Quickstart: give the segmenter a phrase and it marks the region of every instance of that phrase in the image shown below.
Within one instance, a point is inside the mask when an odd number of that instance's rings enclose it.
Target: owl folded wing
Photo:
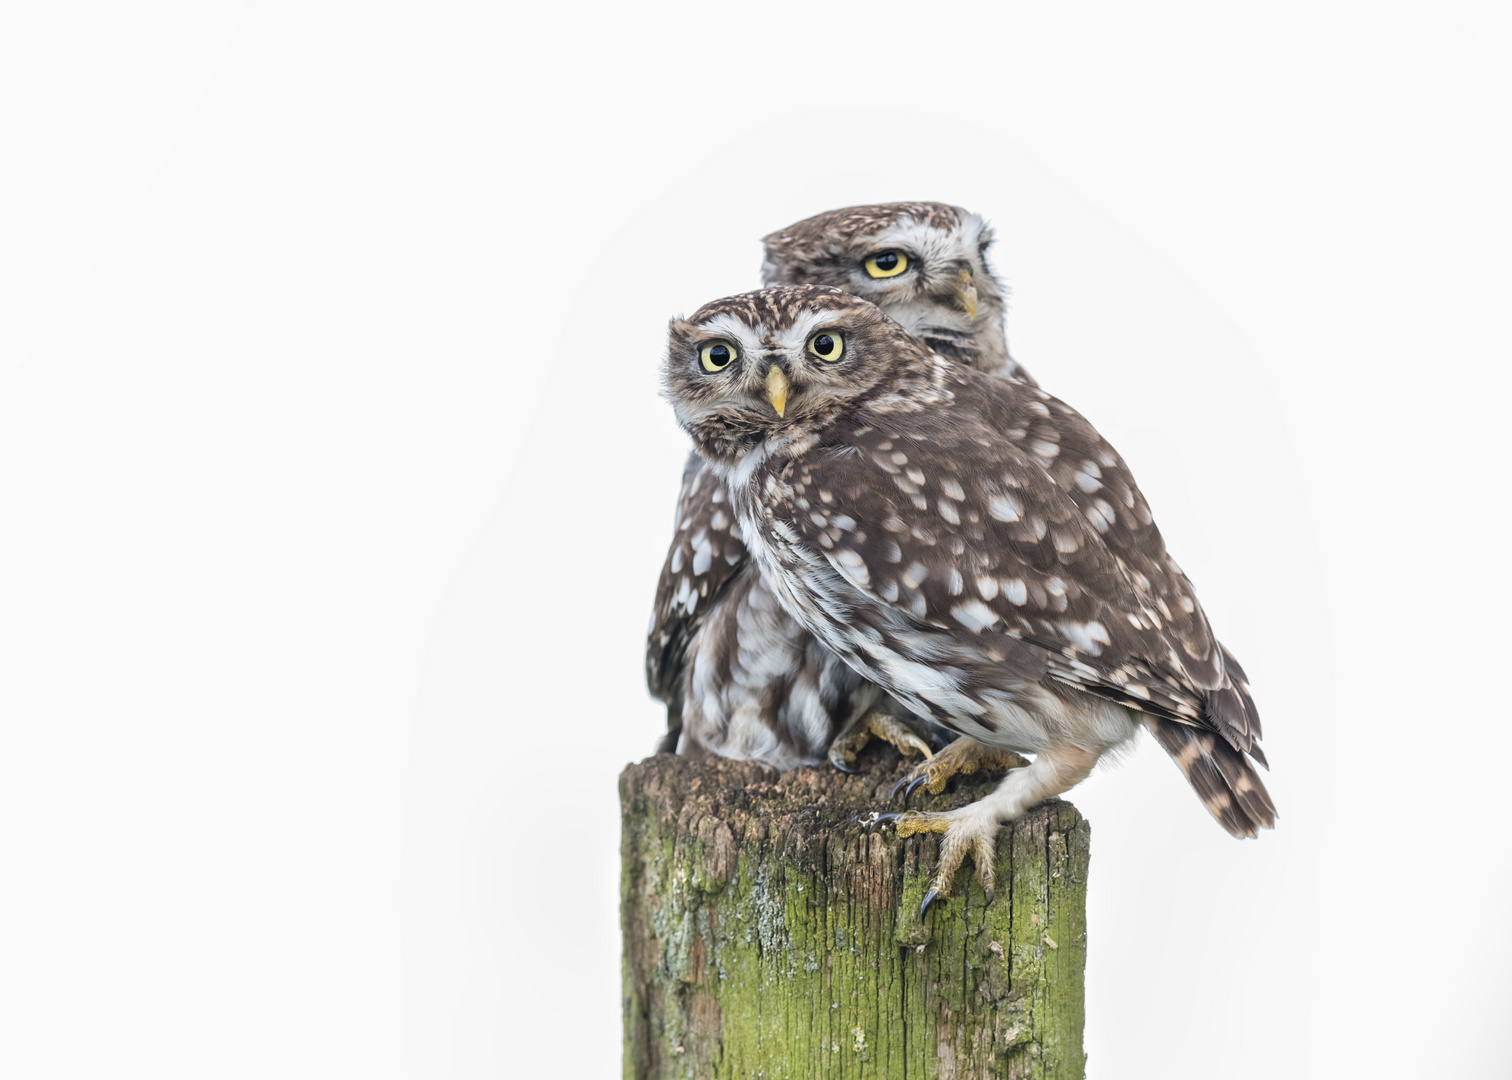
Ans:
[[[1221,656],[1190,591],[1167,577],[1181,572],[1163,556],[1149,557],[1160,536],[1150,528],[1136,570],[1113,550],[1081,507],[1028,451],[967,416],[950,415],[927,431],[904,421],[897,430],[864,426],[785,465],[790,505],[778,509],[804,541],[820,548],[836,570],[859,589],[922,623],[960,633],[1005,634],[1046,651],[1051,677],[1140,711],[1201,727],[1221,728],[1207,706],[1210,656]],[[1196,620],[1168,618],[1151,597],[1186,596]]]
[[[690,456],[683,475],[673,538],[659,580],[647,639],[646,664],[648,687],[655,698],[670,703],[680,696],[684,654],[700,620],[749,558],[722,483],[705,462],[695,454]]]

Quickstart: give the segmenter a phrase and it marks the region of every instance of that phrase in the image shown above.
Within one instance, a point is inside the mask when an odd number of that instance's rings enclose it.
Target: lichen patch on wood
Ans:
[[[998,899],[989,907],[968,862],[955,879],[951,900],[934,905],[922,923],[916,914],[938,856],[938,835],[898,839],[893,829],[868,835],[855,818],[885,805],[887,792],[904,767],[880,752],[860,756],[873,770],[849,777],[826,767],[779,774],[751,764],[727,761],[695,762],[665,754],[628,767],[621,776],[624,1076],[636,1080],[719,1080],[723,1078],[1070,1078],[1083,1076],[1082,1027],[1089,827],[1070,804],[1054,800],[1001,831],[998,846]],[[945,809],[975,799],[995,781],[972,778],[955,792],[915,802],[923,808]]]

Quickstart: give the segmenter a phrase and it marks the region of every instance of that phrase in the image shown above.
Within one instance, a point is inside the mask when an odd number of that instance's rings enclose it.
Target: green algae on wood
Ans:
[[[881,807],[901,764],[848,777],[826,767],[779,774],[748,763],[688,760],[663,754],[626,768],[621,777],[624,1076],[629,1080],[777,1080],[781,1078],[1081,1078],[1084,1074],[1082,1043],[1089,826],[1069,803],[1054,800],[1000,831],[998,843],[998,899],[989,906],[968,862],[955,878],[952,896],[920,921],[916,913],[938,855],[937,835],[898,839],[891,829],[869,835],[854,819]],[[941,809],[977,798],[996,781],[962,777],[959,790],[914,805]],[[862,762],[897,761],[880,752],[863,756]]]

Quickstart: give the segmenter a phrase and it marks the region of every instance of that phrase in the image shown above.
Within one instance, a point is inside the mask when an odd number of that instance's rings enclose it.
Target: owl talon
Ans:
[[[898,800],[901,791],[903,804],[906,806],[909,798],[913,792],[920,784],[928,779],[927,774],[916,778],[911,770],[898,780],[893,786],[889,794],[889,801]]]
[[[931,887],[925,894],[922,900],[919,910],[919,917],[921,921],[924,918],[931,904],[940,896],[940,892],[935,888]]]
[[[919,910],[920,919],[937,900],[948,899],[955,874],[968,854],[972,857],[976,877],[986,894],[988,905],[994,900],[996,833],[1000,823],[994,815],[981,813],[976,803],[972,806],[945,812],[909,811],[878,813],[869,828],[895,824],[900,838],[923,833],[942,834],[938,867]]]
[[[929,794],[939,794],[944,791],[948,780],[955,775],[965,775],[981,771],[1009,770],[1026,766],[1030,763],[1018,754],[986,745],[963,735],[950,744],[946,749],[914,766],[893,788],[891,797],[896,798],[900,786],[907,784],[902,793],[905,805],[916,789],[922,785]]]
[[[892,716],[876,711],[871,711],[849,722],[832,742],[827,755],[830,762],[837,770],[853,774],[859,771],[852,767],[857,755],[874,736],[893,744],[904,755],[922,754],[926,760],[933,756],[933,750],[907,723]]]

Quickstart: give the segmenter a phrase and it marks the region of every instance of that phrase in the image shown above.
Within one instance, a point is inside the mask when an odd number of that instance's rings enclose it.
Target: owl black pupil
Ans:
[[[895,269],[898,263],[898,256],[894,253],[886,253],[876,257],[875,263],[879,270],[887,271]]]
[[[726,346],[720,345],[712,348],[709,353],[710,362],[717,366],[723,366],[729,363],[730,357],[729,349]]]
[[[834,351],[834,339],[829,335],[823,334],[816,337],[814,341],[814,348],[817,353],[821,355],[827,355]]]

